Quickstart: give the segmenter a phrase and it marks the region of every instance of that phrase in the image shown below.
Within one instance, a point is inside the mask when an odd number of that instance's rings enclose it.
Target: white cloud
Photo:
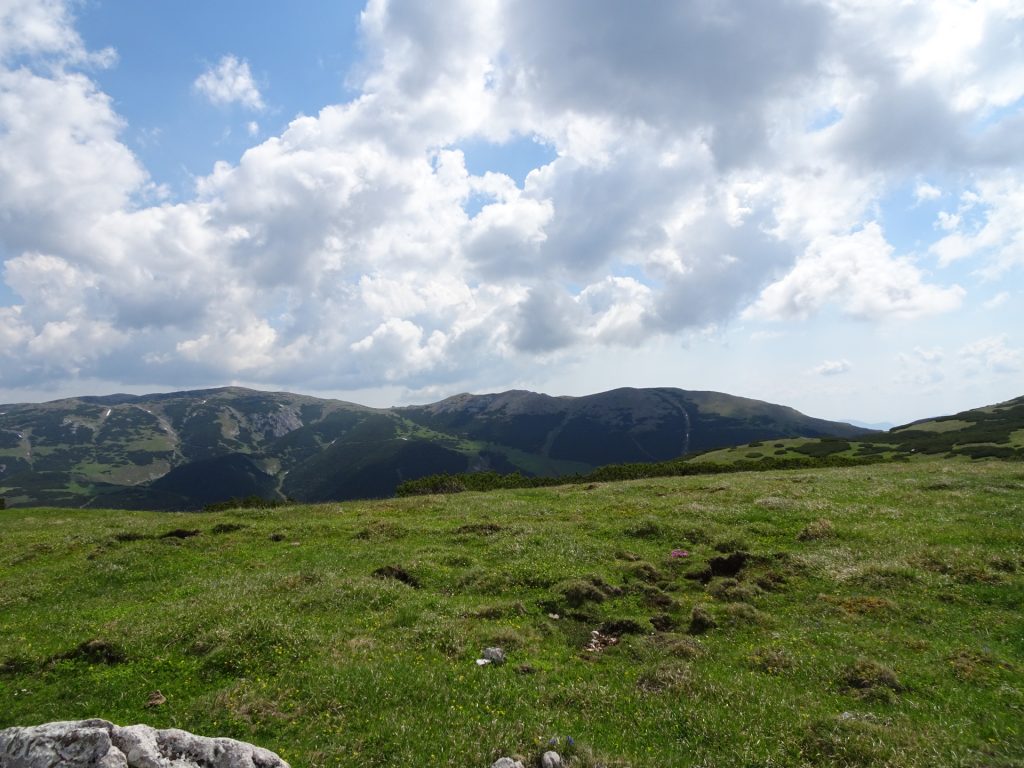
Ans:
[[[947,229],[951,232],[935,243],[930,249],[938,258],[941,265],[945,266],[962,259],[971,258],[984,260],[980,270],[990,278],[999,277],[1011,269],[1024,265],[1024,176],[1006,171],[998,174],[981,178],[977,181],[974,189],[964,195],[959,211],[955,219],[950,219]]]
[[[936,200],[942,197],[942,192],[939,188],[925,182],[918,182],[914,192],[915,200],[919,203],[926,201],[931,201]]]
[[[253,78],[248,62],[231,55],[224,55],[217,65],[210,67],[194,81],[194,87],[215,105],[238,104],[249,109],[258,111],[266,108],[262,96]]]
[[[839,360],[828,360],[813,368],[812,372],[817,375],[829,377],[844,374],[850,371],[852,367],[851,363],[845,359]]]
[[[912,318],[954,310],[960,306],[965,291],[959,286],[939,287],[925,282],[925,276],[911,261],[894,257],[892,247],[886,242],[878,225],[872,222],[853,234],[821,238],[813,242],[788,275],[764,289],[757,300],[745,312],[746,316],[778,320],[810,317],[829,303],[837,303],[850,316],[861,319]]]
[[[1014,373],[1024,369],[1024,349],[1008,346],[1008,337],[1005,333],[980,339],[959,349],[959,354],[974,370],[981,369],[994,373]]]
[[[1010,293],[1006,291],[1000,291],[991,298],[985,301],[982,306],[986,309],[993,310],[1006,304],[1010,297]]]
[[[83,66],[92,66],[64,2],[8,2],[0,10],[0,64],[24,56],[47,58],[46,65],[0,66],[0,251],[17,306],[0,309],[1,383],[73,374],[141,381],[246,380],[338,389],[393,383],[426,389],[450,381],[508,380],[533,364],[608,346],[643,346],[654,336],[695,332],[745,315],[794,322],[835,307],[859,320],[908,320],[957,309],[965,291],[896,251],[873,219],[880,200],[894,188],[911,183],[919,200],[961,200],[940,222],[945,233],[929,257],[945,264],[971,255],[1004,272],[1021,265],[1021,182],[1011,171],[1024,156],[1010,105],[1024,93],[1024,61],[1005,7],[980,3],[967,13],[956,3],[909,6],[881,2],[641,4],[467,0],[436,8],[405,0],[371,0],[361,17],[366,54],[355,98],[303,117],[197,181],[196,196],[177,205],[145,203],[148,175],[120,138],[123,122]],[[500,173],[469,173],[460,143],[532,138],[551,146],[556,158],[518,183]],[[227,55],[194,83],[214,103],[266,108],[247,62]],[[822,113],[835,121],[809,129]],[[251,120],[249,136],[267,135]],[[942,179],[942,191],[919,180]],[[948,179],[967,179],[968,192]]]

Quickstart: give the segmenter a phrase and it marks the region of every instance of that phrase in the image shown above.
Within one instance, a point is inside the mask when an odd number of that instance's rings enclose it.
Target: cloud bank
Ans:
[[[997,276],[1024,264],[1024,112],[1024,14],[1015,3],[946,1],[902,4],[840,0],[641,4],[578,0],[557,3],[466,0],[427,5],[409,0],[371,0],[359,19],[366,55],[356,98],[292,120],[286,129],[198,179],[190,198],[169,203],[121,138],[126,124],[90,76],[90,67],[115,64],[113,53],[85,51],[65,2],[8,0],[0,5],[0,251],[3,280],[16,299],[0,309],[0,383],[10,387],[85,376],[164,385],[241,379],[309,389],[350,389],[387,384],[418,387],[507,380],[540,361],[636,345],[654,336],[687,333],[742,317],[760,322],[805,320],[831,308],[874,323],[955,311],[966,293],[941,267],[966,260]],[[921,201],[949,204],[928,250],[897,251],[879,220],[879,204],[894,189],[909,184]],[[466,142],[511,146],[522,139],[543,143],[554,157],[518,182],[503,173],[467,171]],[[246,61],[227,56],[193,83],[212,103],[266,108]],[[994,368],[1019,366],[1019,354],[998,340],[960,354]]]

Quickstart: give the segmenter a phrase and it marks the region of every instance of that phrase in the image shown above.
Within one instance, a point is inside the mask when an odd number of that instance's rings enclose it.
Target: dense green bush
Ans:
[[[492,471],[472,473],[431,475],[403,482],[396,490],[397,497],[467,491],[487,491],[500,489],[531,488],[570,484],[582,484],[662,477],[723,474],[736,472],[802,469],[837,466],[853,466],[874,463],[885,460],[877,456],[858,458],[837,457],[827,453],[820,457],[804,457],[785,458],[767,457],[756,460],[743,460],[730,464],[706,462],[687,462],[681,459],[663,462],[618,464],[601,467],[589,473],[554,477],[527,477],[517,473],[504,476]]]
[[[217,512],[235,509],[265,509],[286,506],[295,502],[273,499],[268,499],[255,495],[251,495],[243,498],[234,498],[219,502],[208,504],[203,508],[203,512]]]

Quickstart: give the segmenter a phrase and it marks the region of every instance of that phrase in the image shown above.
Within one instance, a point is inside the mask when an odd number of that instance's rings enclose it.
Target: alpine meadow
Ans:
[[[633,4],[612,0],[305,0],[301,3],[0,0],[0,768],[1024,768],[1024,0],[686,0]]]

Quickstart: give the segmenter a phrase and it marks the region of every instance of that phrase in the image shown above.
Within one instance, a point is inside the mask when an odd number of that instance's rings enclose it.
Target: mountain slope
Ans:
[[[875,432],[854,440],[829,438],[810,440],[793,440],[773,441],[769,447],[756,442],[704,454],[693,460],[727,462],[757,460],[763,458],[791,458],[796,456],[879,457],[904,460],[927,456],[976,459],[991,458],[1024,460],[1024,396],[1009,401],[936,418],[922,420],[894,428],[886,432]]]
[[[790,408],[715,392],[688,391],[670,388],[637,389],[625,388],[579,398],[553,397],[518,390],[494,395],[459,395],[432,405],[396,409],[405,417],[423,426],[536,454],[552,459],[582,462],[593,467],[611,463],[661,461],[697,451],[761,439],[830,436],[856,437],[868,431],[847,424],[810,418]]]
[[[459,395],[430,405],[383,409],[280,392],[227,388],[140,396],[122,395],[74,398],[47,403],[0,406],[0,493],[12,507],[26,505],[193,508],[231,497],[252,495],[314,501],[390,495],[400,482],[435,473],[487,470],[535,475],[559,475],[583,472],[610,463],[660,461],[690,453],[755,440],[833,435],[850,438],[867,433],[856,426],[810,418],[790,408],[715,392],[692,392],[670,388],[617,390],[583,397],[556,397],[522,391],[483,395]]]

